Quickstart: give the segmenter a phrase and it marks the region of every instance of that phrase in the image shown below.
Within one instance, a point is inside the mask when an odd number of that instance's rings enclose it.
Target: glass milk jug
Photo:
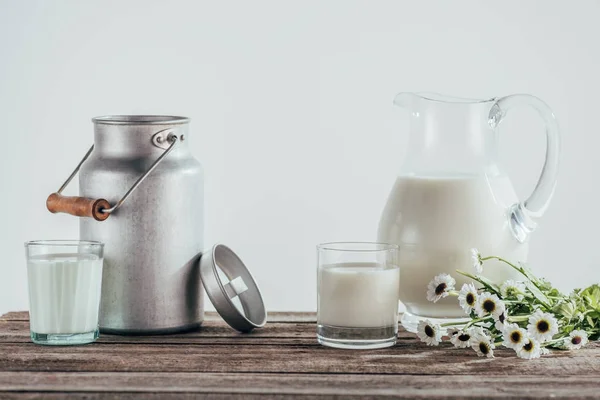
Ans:
[[[406,158],[384,208],[379,225],[377,240],[400,245],[400,299],[407,308],[401,323],[408,329],[414,332],[420,319],[425,318],[439,322],[465,317],[455,298],[449,297],[432,304],[426,298],[427,283],[437,274],[448,273],[456,279],[457,291],[468,280],[455,273],[457,269],[473,272],[471,250],[475,248],[485,255],[498,255],[511,260],[525,261],[528,253],[528,239],[551,200],[555,188],[559,155],[559,138],[558,127],[552,112],[545,103],[533,96],[520,94],[486,100],[473,100],[453,98],[432,94],[401,93],[395,99],[394,104],[411,111],[410,132]],[[546,158],[538,183],[530,196],[524,201],[518,199],[510,180],[497,163],[499,133],[497,128],[509,110],[518,106],[531,106],[540,114],[546,126]],[[499,283],[515,277],[512,270],[501,265],[486,261],[485,276]]]

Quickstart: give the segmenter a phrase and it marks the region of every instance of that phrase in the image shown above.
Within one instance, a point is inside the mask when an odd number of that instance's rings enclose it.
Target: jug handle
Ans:
[[[526,106],[534,108],[544,121],[546,134],[546,154],[544,164],[538,181],[531,195],[525,200],[511,206],[508,213],[510,229],[517,240],[521,243],[526,242],[531,234],[537,227],[537,221],[545,212],[552,198],[556,186],[559,162],[560,144],[559,128],[555,116],[547,104],[537,97],[526,94],[515,94],[498,99],[490,110],[489,119],[490,126],[495,129],[504,118],[509,110],[515,107]]]
[[[80,217],[90,217],[100,221],[104,221],[125,202],[128,197],[173,149],[179,138],[174,134],[167,131],[162,131],[153,136],[153,142],[156,142],[158,147],[167,148],[140,177],[115,205],[111,207],[109,202],[104,199],[93,199],[76,196],[62,196],[62,192],[76,175],[80,169],[82,165],[93,151],[94,146],[93,144],[74,170],[57,192],[50,194],[45,202],[48,210],[53,213],[57,213],[61,212]],[[167,147],[162,145],[165,141],[171,144]]]

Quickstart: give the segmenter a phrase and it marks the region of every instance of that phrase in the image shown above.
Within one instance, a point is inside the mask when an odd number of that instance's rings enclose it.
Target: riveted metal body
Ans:
[[[203,173],[201,165],[192,155],[189,148],[188,119],[179,117],[147,116],[115,116],[94,118],[94,149],[81,167],[79,179],[81,197],[106,199],[111,205],[118,204],[123,195],[151,168],[146,177],[104,222],[85,217],[80,220],[80,238],[105,242],[105,255],[100,313],[100,329],[105,332],[125,334],[146,334],[167,333],[197,328],[203,320],[203,290],[199,276],[199,261],[203,247]],[[176,142],[170,152],[152,169],[153,163],[166,152],[169,135],[175,135]]]

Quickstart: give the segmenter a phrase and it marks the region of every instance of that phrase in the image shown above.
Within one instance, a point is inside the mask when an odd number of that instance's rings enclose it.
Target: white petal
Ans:
[[[441,342],[442,336],[441,328],[437,325],[433,324],[427,320],[421,320],[417,327],[417,335],[421,340],[423,342],[431,346],[437,346]],[[425,329],[428,325],[433,331],[433,337],[428,336],[425,332]]]
[[[483,273],[483,268],[481,260],[481,256],[478,250],[474,248],[472,250],[471,248],[471,253],[473,266],[476,272],[479,274]]]
[[[495,346],[490,340],[488,336],[475,336],[471,342],[471,346],[478,356],[485,356],[490,358],[494,358],[493,350]],[[485,355],[481,350],[481,345],[483,344],[488,347],[489,351]]]
[[[552,313],[545,313],[538,309],[531,315],[528,321],[529,323],[527,329],[530,336],[531,337],[541,342],[551,340],[553,336],[558,333],[558,322]],[[546,321],[548,325],[548,330],[544,332],[540,332],[537,327],[538,323],[542,320]]]
[[[478,297],[478,301],[475,306],[475,309],[479,317],[483,317],[490,314],[483,307],[484,303],[489,300],[493,301],[495,305],[495,309],[491,314],[496,316],[502,313],[505,309],[504,303],[494,294],[488,292],[484,292]]]
[[[573,330],[568,337],[564,338],[564,347],[570,350],[577,350],[585,346],[588,342],[588,336],[586,331],[580,330]],[[580,337],[580,343],[574,344],[572,341],[574,337]]]
[[[533,346],[529,351],[524,349],[526,348],[523,346],[520,347],[516,350],[518,357],[526,359],[530,359],[539,358],[541,354],[540,344],[537,340],[530,338],[529,341],[532,345]],[[526,343],[527,345],[527,340]]]

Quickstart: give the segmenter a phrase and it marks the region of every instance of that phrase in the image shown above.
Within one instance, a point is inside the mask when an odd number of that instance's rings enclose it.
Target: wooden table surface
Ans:
[[[158,399],[207,397],[211,398],[296,397],[319,397],[378,398],[385,397],[443,399],[452,398],[600,398],[600,344],[593,343],[583,350],[572,352],[554,352],[537,360],[529,361],[515,358],[512,350],[496,350],[496,359],[478,358],[471,349],[457,350],[446,344],[436,347],[427,347],[401,328],[397,345],[388,349],[353,351],[333,349],[318,345],[315,336],[315,315],[311,313],[271,313],[266,327],[249,334],[242,334],[230,329],[215,313],[208,313],[202,329],[196,332],[163,336],[122,336],[104,335],[94,344],[70,347],[50,347],[35,345],[30,342],[27,312],[13,312],[0,317],[0,398],[64,398],[68,394],[89,398],[141,398]]]

